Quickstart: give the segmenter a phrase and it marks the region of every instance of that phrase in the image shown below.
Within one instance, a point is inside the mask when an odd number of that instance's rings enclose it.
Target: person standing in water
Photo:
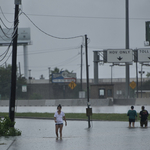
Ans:
[[[134,127],[135,120],[137,116],[137,112],[134,110],[134,106],[131,106],[131,110],[128,111],[127,116],[129,116],[129,127],[131,127],[131,123],[132,123],[132,127]]]
[[[59,129],[60,137],[61,138],[62,138],[62,134],[63,124],[63,119],[65,122],[65,126],[67,126],[67,124],[64,112],[61,111],[62,107],[60,104],[57,106],[57,110],[54,115],[55,126],[55,130],[57,138],[58,138],[58,131]]]
[[[141,107],[142,111],[140,111],[140,113],[139,117],[141,118],[140,122],[140,126],[143,127],[144,124],[146,128],[148,124],[148,116],[149,114],[147,110],[146,111],[144,106],[143,106]]]

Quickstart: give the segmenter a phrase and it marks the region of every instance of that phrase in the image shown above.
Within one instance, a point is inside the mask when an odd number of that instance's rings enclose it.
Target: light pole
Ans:
[[[126,7],[125,5],[126,9],[126,49],[129,49],[129,2],[130,1],[126,0]],[[129,78],[130,78],[129,75],[129,63],[126,63],[126,97],[129,98],[130,97],[129,94],[129,81],[130,83]]]
[[[49,99],[50,97],[50,70],[51,68],[49,66],[48,70],[49,68]]]

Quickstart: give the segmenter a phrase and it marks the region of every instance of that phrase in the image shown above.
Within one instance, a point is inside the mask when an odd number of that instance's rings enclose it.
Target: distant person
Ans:
[[[65,124],[67,127],[67,124],[64,112],[61,111],[62,107],[59,103],[59,105],[57,107],[58,112],[57,110],[54,115],[55,127],[56,135],[58,139],[58,129],[60,133],[60,138],[62,138],[62,134],[63,124],[63,118],[65,120]]]
[[[131,127],[131,123],[132,123],[132,127],[134,127],[134,124],[137,116],[137,112],[134,110],[134,106],[131,106],[131,110],[128,111],[127,116],[129,116],[129,127]]]
[[[149,114],[147,110],[146,111],[144,106],[143,106],[141,107],[142,111],[140,111],[140,113],[139,117],[141,118],[140,122],[140,126],[143,127],[144,124],[146,128],[148,124],[148,116]]]

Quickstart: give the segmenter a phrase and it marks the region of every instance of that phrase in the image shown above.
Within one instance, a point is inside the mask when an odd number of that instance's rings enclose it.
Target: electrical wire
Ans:
[[[0,19],[1,21],[4,26],[8,29],[9,29],[5,24],[1,18]]]
[[[60,15],[53,15],[39,14],[27,14],[30,16],[46,17],[50,17],[59,18],[57,17],[62,18],[70,18],[85,19],[100,19],[111,20],[109,19],[116,20],[123,20],[126,18],[124,17],[106,17],[100,16],[102,17],[98,16],[97,17],[93,16],[74,16]],[[150,18],[139,18],[135,17],[137,18],[133,17],[128,19],[133,20],[149,20]],[[7,14],[12,14],[10,13],[9,13]]]
[[[59,66],[63,66],[67,64],[68,66],[69,64],[70,63],[78,59],[80,57],[75,57],[77,58],[72,59],[69,63],[67,62],[63,64],[57,65]]]
[[[33,52],[29,52],[28,55],[42,54],[44,53],[57,52],[70,51],[70,50],[79,49],[81,47],[77,46],[79,47],[68,48],[64,48],[64,50],[60,49],[62,50],[56,50],[58,49],[54,50],[49,50],[41,51],[37,52],[39,51]],[[16,56],[20,56],[24,54],[19,54]]]
[[[69,39],[82,38],[83,41],[84,37],[85,36],[81,35],[72,37],[66,37],[66,38],[54,36],[50,34],[47,33],[38,27],[28,16],[28,15],[23,12],[20,12],[25,15],[32,24],[39,30],[43,33],[53,38],[60,39],[64,39],[68,40]]]
[[[6,53],[7,54],[9,50],[11,45],[12,45],[13,41],[13,40],[16,36],[11,40],[11,43],[10,41],[9,45],[5,52],[0,55],[1,58],[4,54],[6,57]]]
[[[12,37],[8,37],[0,25],[0,28],[2,32],[5,36],[6,37],[9,39]]]
[[[5,16],[1,7],[0,5],[0,9],[4,18],[5,18],[7,22],[12,23],[14,22],[12,20],[12,22],[8,20]]]
[[[67,63],[71,63],[69,61],[73,60],[74,59],[79,56],[78,54],[62,62],[60,62],[56,64],[52,65],[53,67],[55,65],[56,66],[60,65],[58,64]]]
[[[0,65],[1,66],[3,66],[8,60],[12,54],[12,51],[4,63]]]
[[[3,35],[4,33],[4,36],[8,38],[9,39],[10,39],[15,35],[16,31],[18,28],[19,20],[14,27],[13,26],[12,24],[11,28],[8,28],[4,23],[2,19],[0,18],[1,21],[6,28],[7,29],[8,29],[7,33],[6,34],[1,26],[0,27],[1,28]],[[19,14],[18,15],[15,19],[14,21],[16,21],[21,14],[19,9]],[[10,34],[8,34],[10,30],[12,30],[12,26],[13,28],[14,29],[13,32]],[[11,37],[7,36],[10,35],[11,35]],[[4,40],[2,37],[1,38]]]
[[[6,51],[4,56],[3,57],[0,61],[0,62],[4,60],[9,51],[11,44],[10,44],[7,49],[7,51]]]

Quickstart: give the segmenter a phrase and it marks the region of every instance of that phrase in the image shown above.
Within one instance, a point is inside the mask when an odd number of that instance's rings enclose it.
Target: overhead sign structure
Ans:
[[[76,82],[76,73],[69,73],[65,71],[64,71],[60,73],[52,74],[52,82],[55,83],[69,83],[73,81],[74,82]]]
[[[110,63],[121,63],[132,62],[133,60],[133,53],[131,49],[108,49],[107,52],[107,62]]]
[[[150,49],[146,49],[142,48],[144,49],[138,49],[138,62],[150,62]]]
[[[133,80],[130,84],[130,86],[133,90],[134,88],[135,90],[136,84]]]
[[[71,84],[70,82],[68,86],[72,89],[74,89],[76,87],[76,83],[72,81]]]

